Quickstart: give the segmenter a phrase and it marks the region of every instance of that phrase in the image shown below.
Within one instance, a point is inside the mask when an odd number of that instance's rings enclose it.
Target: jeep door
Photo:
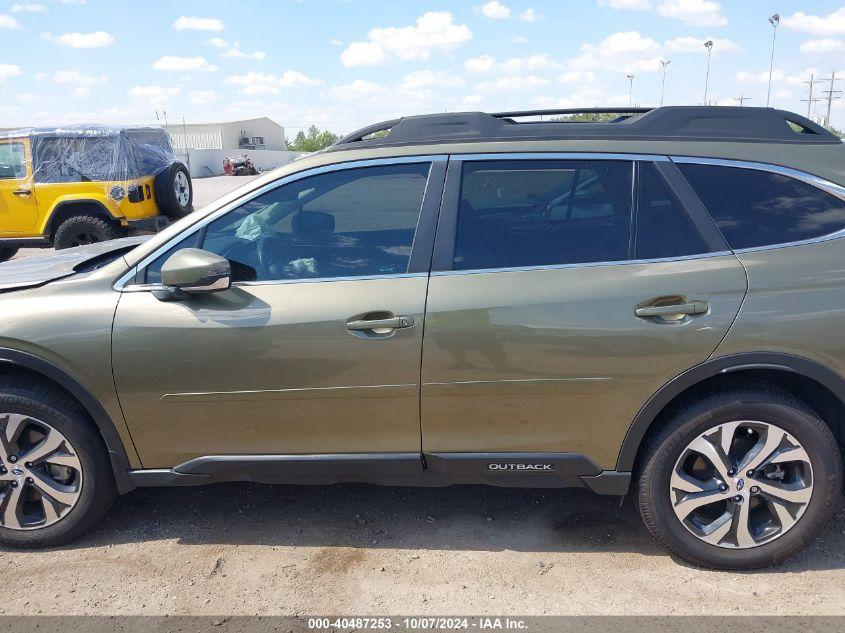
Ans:
[[[636,414],[654,392],[677,375],[707,358],[727,333],[747,288],[744,271],[674,165],[665,158],[584,155],[578,157],[526,155],[451,157],[428,294],[422,377],[422,449],[438,470],[485,473],[496,459],[511,456],[521,462],[536,463],[536,456],[571,454],[573,468],[583,470],[585,456],[594,471],[614,469],[623,439]]]
[[[180,241],[140,264],[141,282],[125,287],[116,312],[113,339],[115,382],[128,425],[145,468],[168,467],[202,456],[305,455],[380,455],[401,462],[420,473],[419,390],[423,314],[433,238],[445,171],[445,159],[420,157],[335,165],[298,174],[263,189],[199,226]],[[160,301],[152,292],[160,286],[160,266],[175,250],[193,245],[229,258],[235,281],[229,290],[179,301]]]
[[[35,193],[32,184],[31,160],[29,160],[29,139],[2,139],[0,143],[0,237],[13,237],[31,232],[36,226],[38,218],[38,210]]]

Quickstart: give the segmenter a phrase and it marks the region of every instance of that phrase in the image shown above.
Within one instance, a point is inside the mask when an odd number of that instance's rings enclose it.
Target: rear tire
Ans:
[[[65,393],[51,386],[13,378],[5,378],[0,381],[0,433],[6,434],[12,426],[17,425],[17,432],[11,432],[14,442],[0,444],[0,457],[4,461],[0,473],[0,544],[20,548],[34,548],[58,545],[69,542],[86,532],[105,515],[116,496],[116,489],[106,449],[101,437],[79,404]],[[73,464],[69,471],[79,467],[78,480],[75,473],[70,481],[76,485],[56,486],[56,480],[44,476],[45,469],[54,469],[58,463]],[[25,460],[47,442],[49,436],[63,440],[55,449],[56,441],[41,451],[47,455],[31,463]],[[56,490],[56,499],[48,496],[46,503],[40,492],[45,486],[32,483],[35,477],[52,485],[49,491]],[[26,439],[39,426],[52,434],[41,439],[37,430],[32,444]],[[8,514],[12,499],[18,500],[15,516]],[[15,476],[16,467],[26,471]],[[19,493],[17,497],[7,495],[11,492]],[[48,517],[48,503],[52,510]]]
[[[17,253],[19,249],[15,248],[0,248],[0,262],[4,262],[9,260],[14,257]]]
[[[180,219],[193,211],[193,187],[189,172],[184,164],[180,162],[174,162],[155,177],[154,185],[156,201],[160,210],[171,219]]]
[[[843,485],[843,463],[839,447],[829,427],[808,406],[782,390],[767,384],[747,384],[714,392],[679,406],[659,431],[646,443],[638,483],[638,506],[647,527],[659,544],[698,566],[721,569],[751,569],[777,564],[800,552],[817,537],[837,509]],[[805,495],[802,500],[786,503],[771,494]],[[719,456],[724,436],[730,448],[725,459]],[[720,476],[720,467],[729,477]],[[768,443],[770,434],[774,450]],[[702,475],[691,475],[697,469]]]
[[[58,250],[125,237],[126,233],[125,229],[115,223],[98,216],[84,215],[77,215],[64,220],[59,226],[54,237],[54,247]]]

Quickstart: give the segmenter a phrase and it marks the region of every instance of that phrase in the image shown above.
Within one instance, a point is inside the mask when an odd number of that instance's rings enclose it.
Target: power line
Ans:
[[[809,92],[808,94],[808,98],[800,100],[803,102],[807,102],[807,118],[812,118],[811,114],[811,110],[814,103],[819,102],[822,98],[814,96],[814,86],[821,81],[814,79],[814,74],[811,74],[809,81],[802,82],[803,84],[807,84]]]
[[[744,94],[740,94],[740,96],[732,98],[734,99],[732,100],[738,102],[740,107],[744,106],[744,102],[749,100],[752,98],[744,96]]]
[[[830,78],[819,80],[823,82],[829,82],[829,89],[822,92],[827,96],[827,106],[826,115],[824,121],[824,125],[829,128],[830,124],[830,118],[832,101],[841,99],[843,91],[835,89],[835,82],[843,80],[836,77],[836,71],[833,70]]]

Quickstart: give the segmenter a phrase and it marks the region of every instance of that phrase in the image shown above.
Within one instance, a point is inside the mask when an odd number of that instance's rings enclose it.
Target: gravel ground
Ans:
[[[228,176],[219,176],[207,178],[197,179],[193,180],[194,190],[194,207],[198,209],[221,196],[257,177],[253,176],[234,177]],[[21,249],[13,259],[28,257],[48,252],[52,252],[45,249]]]
[[[201,488],[143,489],[119,499],[101,527],[65,548],[30,552],[0,550],[0,614],[177,614],[188,615],[255,614],[293,615],[476,614],[642,614],[758,614],[845,615],[845,507],[817,541],[795,559],[777,568],[744,574],[698,570],[656,548],[628,500],[620,509],[618,501],[579,491],[536,491],[459,486],[441,489],[380,488],[368,486],[301,487],[222,484]],[[195,181],[197,207],[245,182],[245,178],[220,177]]]

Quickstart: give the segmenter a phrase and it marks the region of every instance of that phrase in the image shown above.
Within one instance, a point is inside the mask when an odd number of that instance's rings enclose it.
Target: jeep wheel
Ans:
[[[79,215],[64,220],[56,231],[54,239],[54,246],[57,250],[100,242],[125,237],[126,233],[125,229],[114,223],[97,216]]]
[[[115,487],[105,447],[99,435],[79,405],[65,394],[47,385],[29,384],[24,380],[6,379],[0,382],[0,544],[28,548],[56,545],[70,541],[85,532],[106,513],[116,495]]]
[[[156,201],[161,211],[172,219],[178,219],[192,212],[193,192],[191,178],[186,166],[180,162],[174,162],[163,171],[156,176],[154,183]]]
[[[4,262],[9,260],[16,255],[19,249],[15,248],[0,248],[0,262]]]
[[[828,426],[802,402],[771,385],[757,384],[713,393],[679,409],[647,446],[639,482],[639,506],[644,522],[657,541],[681,557],[699,565],[722,569],[750,569],[778,563],[799,552],[817,536],[837,508],[842,488],[843,466],[839,447]]]

